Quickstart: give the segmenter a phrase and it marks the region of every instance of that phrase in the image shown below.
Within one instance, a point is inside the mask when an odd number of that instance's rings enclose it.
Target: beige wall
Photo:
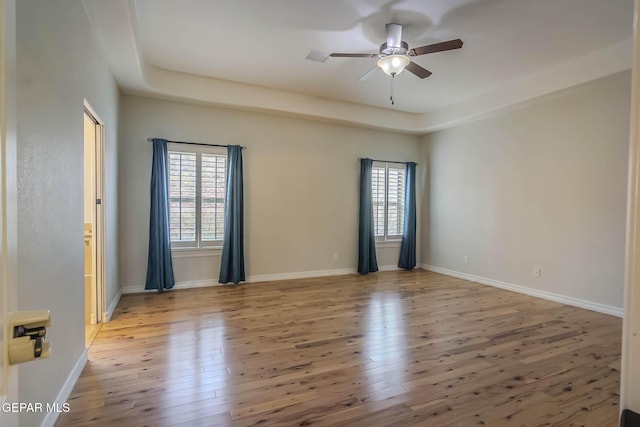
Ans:
[[[101,56],[82,3],[75,0],[38,1],[34,0],[19,0],[17,4],[17,108],[18,115],[17,170],[18,309],[50,309],[53,325],[46,331],[53,348],[51,358],[19,367],[19,397],[21,402],[54,402],[84,350],[84,285],[83,124],[84,98],[89,102],[106,124],[106,200],[108,205],[106,230],[107,260],[107,303],[111,302],[118,291],[117,278],[117,214],[117,151],[118,89],[106,63]],[[46,413],[22,413],[20,425],[39,426]]]
[[[536,290],[620,308],[623,304],[626,189],[628,147],[630,72],[623,72],[533,101],[518,109],[476,122],[423,136],[423,162],[428,162],[428,188],[423,201],[422,260],[425,264],[517,285]],[[541,278],[534,277],[534,268],[541,268]]]
[[[195,105],[141,97],[123,96],[121,102],[119,175],[120,179],[120,282],[126,291],[143,289],[146,274],[149,212],[149,188],[152,148],[146,137],[163,137],[171,140],[198,141],[221,144],[241,144],[248,148],[243,152],[245,187],[245,254],[247,275],[251,277],[296,273],[323,272],[357,268],[357,225],[359,158],[364,156],[389,160],[416,160],[419,156],[419,138],[414,136],[292,118]],[[174,257],[176,282],[217,282],[219,267],[219,254],[206,253],[196,257],[182,257]],[[399,250],[398,246],[378,249],[379,264],[396,266]]]

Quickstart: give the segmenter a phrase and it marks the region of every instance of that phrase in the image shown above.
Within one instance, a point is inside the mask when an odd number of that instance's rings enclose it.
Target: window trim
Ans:
[[[221,256],[222,250],[222,246],[208,247],[209,246],[197,248],[193,247],[182,247],[172,248],[172,253],[174,258],[189,258],[200,257]]]
[[[389,235],[388,232],[389,198],[389,169],[404,170],[404,180],[405,192],[406,190],[406,165],[402,166],[396,166],[398,163],[382,161],[373,161],[373,167],[379,168],[384,167],[384,227],[383,225],[384,235],[374,236],[376,245],[392,247],[400,244],[402,240],[403,236],[402,234],[398,235]],[[404,194],[403,197],[403,209],[402,224],[404,229]]]
[[[196,154],[196,169],[195,210],[196,214],[195,237],[195,241],[171,241],[171,247],[172,251],[180,252],[197,251],[212,251],[221,250],[223,243],[223,239],[203,241],[201,228],[202,218],[201,205],[202,207],[202,154],[210,154],[227,158],[227,151],[224,147],[204,146],[187,146],[177,143],[167,143],[167,152]],[[167,162],[167,169],[169,166],[169,162]]]

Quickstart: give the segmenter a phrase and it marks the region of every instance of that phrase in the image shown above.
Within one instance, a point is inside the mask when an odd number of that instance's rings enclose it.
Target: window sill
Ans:
[[[388,240],[386,241],[376,241],[375,246],[378,247],[400,247],[401,245],[401,240]]]
[[[221,256],[222,251],[222,247],[215,247],[195,248],[181,247],[171,248],[172,256],[174,258],[183,258],[202,257]]]

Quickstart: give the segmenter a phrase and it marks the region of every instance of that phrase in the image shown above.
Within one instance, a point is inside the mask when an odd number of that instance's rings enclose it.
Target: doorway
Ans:
[[[90,346],[100,328],[101,323],[104,319],[104,255],[104,199],[103,195],[104,125],[89,104],[85,100],[84,109],[84,267],[85,343],[86,347]]]

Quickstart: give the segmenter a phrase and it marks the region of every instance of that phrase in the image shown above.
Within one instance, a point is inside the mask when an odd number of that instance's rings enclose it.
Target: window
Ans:
[[[197,146],[191,147],[178,144],[170,144],[168,148],[169,164],[169,196],[170,232],[172,247],[203,248],[221,246],[224,232],[224,218],[226,183],[226,150],[212,147]]]
[[[374,226],[374,234],[377,241],[393,241],[402,239],[404,214],[405,180],[406,166],[401,164],[382,162],[374,162],[372,170],[372,191]]]

